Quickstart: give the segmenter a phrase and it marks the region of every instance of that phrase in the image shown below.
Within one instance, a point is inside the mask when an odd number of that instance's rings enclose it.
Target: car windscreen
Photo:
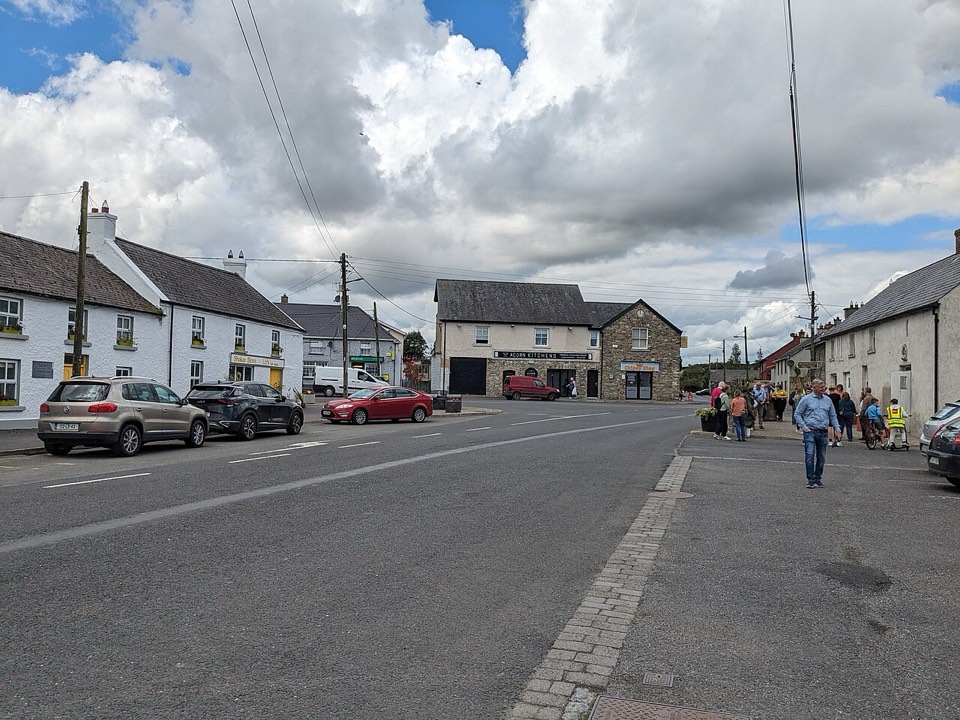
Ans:
[[[348,398],[357,399],[362,399],[367,398],[375,394],[378,391],[375,389],[361,389],[350,394]]]
[[[48,399],[48,401],[57,402],[98,402],[104,400],[109,393],[110,385],[105,383],[75,383],[65,382],[58,386]]]
[[[212,399],[226,397],[230,395],[234,392],[234,388],[230,387],[214,386],[208,386],[196,385],[187,394],[187,398]]]
[[[960,409],[957,405],[947,405],[930,418],[933,420],[944,420],[958,413]]]

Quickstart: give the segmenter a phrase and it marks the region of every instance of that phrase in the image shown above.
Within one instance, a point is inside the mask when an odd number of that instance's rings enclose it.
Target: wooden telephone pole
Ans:
[[[373,313],[375,336],[375,349],[377,361],[376,360],[377,368],[377,378],[382,380],[382,371],[380,357],[380,350],[379,327],[377,313],[377,306],[375,301],[373,304]]]
[[[348,302],[347,293],[346,266],[346,256],[343,252],[340,259],[341,273],[341,291],[340,296],[342,327],[343,395],[345,398],[349,395],[348,370],[348,322],[347,318]]]
[[[81,375],[83,371],[83,340],[85,332],[84,321],[85,264],[87,241],[87,211],[89,199],[89,182],[83,181],[81,191],[81,207],[80,222],[78,230],[79,236],[79,244],[77,282],[77,297],[76,301],[73,344],[73,356],[71,376]]]

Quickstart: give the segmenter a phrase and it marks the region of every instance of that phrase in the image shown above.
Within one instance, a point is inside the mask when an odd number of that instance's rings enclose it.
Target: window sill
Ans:
[[[873,349],[872,350],[868,350],[867,353],[868,355],[875,354],[877,350]]]
[[[856,353],[850,353],[852,354],[848,354],[848,358],[854,358],[856,357]]]
[[[74,341],[71,339],[64,340],[64,345],[72,347],[74,345]],[[81,344],[82,347],[87,348],[91,347],[93,345],[87,341],[83,341]]]
[[[136,351],[139,347],[135,345],[124,345],[116,344],[113,346],[115,350],[126,351]]]
[[[26,410],[26,406],[20,406],[17,405],[13,406],[0,406],[0,413],[5,412],[22,412]]]
[[[191,343],[191,349],[200,350],[206,350],[207,346],[204,344],[197,344]]]
[[[15,340],[28,340],[30,337],[21,333],[12,333],[0,332],[0,338],[10,339]]]

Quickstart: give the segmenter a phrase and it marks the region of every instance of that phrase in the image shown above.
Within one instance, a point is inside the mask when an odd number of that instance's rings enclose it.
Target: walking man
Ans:
[[[807,483],[806,488],[823,488],[822,477],[828,440],[828,428],[832,428],[837,435],[841,430],[832,400],[824,394],[826,388],[823,380],[814,379],[812,383],[812,392],[802,397],[797,404],[794,413],[796,423],[802,432],[804,449]]]

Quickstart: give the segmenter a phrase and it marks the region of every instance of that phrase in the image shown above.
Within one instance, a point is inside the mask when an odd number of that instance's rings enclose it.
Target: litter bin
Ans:
[[[438,395],[433,395],[433,410],[445,410],[446,408],[447,396],[443,394]]]
[[[445,411],[448,413],[460,413],[462,405],[462,396],[447,396],[445,404]]]

